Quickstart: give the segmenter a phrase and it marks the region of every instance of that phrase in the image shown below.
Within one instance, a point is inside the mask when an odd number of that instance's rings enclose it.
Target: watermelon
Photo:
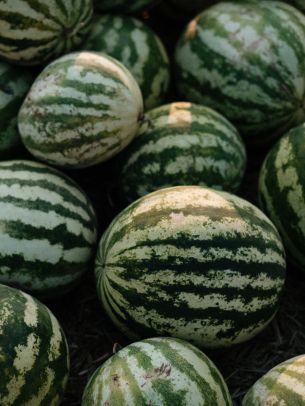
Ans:
[[[260,205],[277,227],[282,236],[286,248],[290,258],[295,265],[304,270],[305,270],[305,255],[304,251],[305,237],[305,202],[304,198],[305,192],[305,178],[304,167],[305,145],[305,126],[304,124],[291,130],[280,139],[274,146],[266,158],[260,171],[259,186],[259,199]]]
[[[17,117],[19,109],[34,79],[33,74],[23,69],[18,68],[0,60],[0,115],[1,119],[0,136],[0,158],[6,158],[13,155],[18,151],[22,144],[20,138],[17,126]]]
[[[284,362],[276,366],[268,372],[253,385],[244,398],[242,404],[244,406],[300,406],[305,404],[305,355],[300,355]]]
[[[123,154],[120,160],[120,179],[122,194],[125,200],[131,202],[148,193],[163,187],[179,185],[202,185],[232,191],[237,190],[242,180],[246,164],[246,153],[244,145],[237,131],[226,119],[216,112],[203,106],[184,102],[178,102],[155,108],[145,115],[149,123],[149,127],[144,123],[139,135]]]
[[[175,55],[176,83],[180,93],[185,99],[209,106],[220,112],[236,126],[249,143],[267,143],[284,133],[288,129],[305,121],[305,111],[303,99],[305,90],[305,16],[296,9],[282,2],[258,1],[223,2],[211,7],[191,21],[178,42]]]
[[[0,387],[0,404],[4,406],[56,406],[60,404],[68,380],[69,370],[69,350],[64,333],[55,317],[47,307],[29,295],[19,290],[8,287],[0,284],[0,368],[1,372]]]
[[[103,13],[107,12],[126,13],[133,13],[143,9],[150,6],[161,0],[94,0],[94,5],[96,10]]]
[[[68,177],[56,170],[45,165],[30,161],[13,160],[0,162],[0,220],[1,224],[0,237],[0,283],[14,286],[43,297],[56,296],[69,290],[77,283],[84,272],[88,269],[95,245],[96,239],[96,217],[91,204],[82,190]]]
[[[143,97],[146,109],[152,108],[161,104],[165,97],[168,89],[170,76],[169,67],[169,60],[165,48],[157,35],[147,26],[139,20],[128,16],[118,16],[110,15],[96,16],[89,36],[82,48],[86,50],[102,52],[115,58],[125,65],[130,71],[139,84]]]
[[[45,68],[35,81],[20,110],[18,118],[19,129],[24,145],[35,157],[48,163],[67,168],[81,168],[90,166],[109,159],[124,148],[132,139],[135,135],[143,118],[143,101],[138,85],[130,73],[121,63],[103,54],[87,52],[80,52],[66,55],[53,62]]]
[[[105,311],[119,329],[134,340],[141,336],[168,335],[188,340],[203,348],[227,347],[248,340],[260,332],[273,318],[277,310],[285,279],[285,258],[282,243],[275,227],[261,211],[247,201],[226,192],[221,192],[198,186],[179,186],[156,191],[138,200],[122,211],[113,221],[101,239],[97,253],[95,269],[98,293]]]
[[[93,11],[92,0],[54,0],[50,2],[49,0],[2,0],[0,3],[0,57],[12,62],[25,65],[36,65],[43,64],[52,59],[54,59],[60,55],[68,52],[82,43],[89,31]]]
[[[226,384],[217,368],[207,356],[195,347],[184,341],[171,338],[152,338],[131,344],[118,352],[97,369],[87,384],[83,397],[82,406],[118,405],[123,406],[142,406],[153,405],[164,406],[168,405],[211,406],[231,406],[232,402]]]

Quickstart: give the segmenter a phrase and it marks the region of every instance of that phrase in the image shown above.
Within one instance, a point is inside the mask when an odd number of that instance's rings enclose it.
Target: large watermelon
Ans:
[[[92,4],[92,0],[31,0],[0,0],[0,57],[18,64],[31,65],[43,64],[47,61],[67,52],[80,45],[86,36],[89,30],[93,9]]]
[[[143,100],[137,83],[128,70],[119,62],[105,55],[91,52],[81,52],[67,55],[60,58],[47,66],[35,81],[20,110],[18,120],[19,130],[23,141],[26,147],[35,157],[54,165],[70,168],[78,168],[90,166],[108,159],[124,148],[132,139],[135,135],[143,118]]]
[[[87,197],[74,182],[63,174],[54,169],[38,163],[29,161],[6,161],[0,163],[0,220],[1,224],[0,237],[0,283],[16,286],[41,296],[55,296],[72,288],[79,280],[81,276],[89,266],[96,240],[96,220],[93,208]]]
[[[140,134],[121,156],[120,163],[120,180],[123,198],[130,202],[148,193],[163,187],[182,185],[203,185],[231,191],[237,190],[242,180],[246,164],[246,151],[237,131],[226,119],[216,112],[203,106],[184,102],[177,102],[156,108],[146,114],[146,118],[149,123],[149,127],[145,122],[140,130]]]
[[[169,60],[165,49],[158,36],[147,26],[139,20],[128,16],[103,15],[105,16],[96,16],[89,36],[82,48],[86,50],[102,52],[122,62],[130,71],[139,84],[143,96],[145,107],[149,109],[161,104],[165,97],[168,89],[170,76],[169,69]]]
[[[276,229],[263,213],[250,203],[231,194],[197,186],[181,186],[157,191],[137,200],[117,216],[102,237],[97,254],[96,263],[97,289],[105,310],[115,324],[131,338],[152,335],[169,335],[188,340],[202,347],[224,347],[251,339],[269,323],[276,313],[285,278],[285,261],[283,247]]]
[[[69,351],[65,336],[57,320],[48,308],[24,292],[0,284],[0,369],[1,373],[0,386],[0,406],[58,406],[61,402],[68,379],[69,371]]]
[[[34,80],[33,74],[23,69],[17,68],[5,62],[0,62],[0,121],[1,119],[0,128],[0,158],[6,158],[16,152],[22,144],[20,138],[17,126],[17,115],[24,98],[29,90],[30,86]]]
[[[243,406],[303,406],[305,403],[305,355],[300,355],[284,362],[274,367],[254,384],[252,388],[248,391],[242,403]]]
[[[94,5],[97,11],[103,12],[103,13],[107,12],[126,13],[133,13],[152,5],[156,3],[161,0],[94,0]]]
[[[289,131],[272,149],[266,158],[261,170],[259,182],[259,198],[261,206],[277,227],[282,236],[284,243],[292,261],[305,271],[305,254],[304,250],[305,242],[305,176],[304,167],[305,145],[305,126],[304,124]]]
[[[257,1],[222,2],[211,7],[189,23],[177,46],[175,56],[177,78],[176,82],[181,95],[188,100],[207,105],[219,111],[239,129],[248,142],[266,142],[282,134],[289,128],[305,121],[304,95],[305,89],[305,16],[296,9],[282,2],[266,1]]]
[[[83,396],[82,406],[99,406],[103,405],[126,406],[146,406],[150,405],[169,406],[231,406],[232,402],[226,385],[221,374],[209,358],[195,347],[184,341],[171,338],[152,338],[131,344],[114,355],[100,367],[95,372],[88,383]]]

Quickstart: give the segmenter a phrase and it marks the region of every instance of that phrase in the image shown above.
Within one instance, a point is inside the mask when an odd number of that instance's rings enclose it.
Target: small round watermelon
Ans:
[[[216,112],[203,106],[184,102],[176,102],[152,110],[145,115],[149,125],[145,122],[140,130],[139,135],[129,147],[125,150],[120,158],[120,180],[122,195],[125,201],[131,202],[148,193],[163,187],[182,185],[201,185],[235,192],[239,187],[242,180],[246,164],[246,153],[244,145],[236,129],[222,116]]]
[[[157,35],[147,26],[140,20],[127,16],[110,15],[97,16],[94,21],[89,37],[83,46],[83,50],[102,52],[120,61],[125,67],[129,69],[138,83],[141,89],[146,109],[152,108],[161,104],[165,97],[168,90],[170,77],[169,66],[169,60],[165,48]]]
[[[0,386],[0,404],[4,406],[58,406],[61,402],[68,379],[69,373],[69,351],[65,335],[57,320],[47,307],[29,295],[19,290],[0,285],[0,369],[1,373]]]
[[[111,158],[125,147],[134,138],[143,119],[143,102],[141,93],[137,83],[130,73],[121,63],[110,57],[102,54],[90,52],[80,52],[66,55],[53,62],[45,68],[35,81],[21,108],[18,118],[19,130],[25,147],[37,158],[53,165],[69,168],[81,168],[91,166]]]
[[[281,1],[259,1],[221,2],[209,8],[190,22],[178,43],[175,56],[176,72],[176,83],[181,95],[184,99],[206,105],[220,112],[237,127],[249,143],[267,143],[284,133],[288,129],[305,121],[304,95],[305,91],[305,16],[295,8]]]
[[[203,348],[227,347],[248,340],[256,335],[267,326],[276,313],[285,280],[285,254],[278,232],[266,216],[252,204],[234,195],[198,186],[181,186],[156,191],[138,200],[122,211],[113,221],[102,237],[97,253],[95,269],[98,293],[105,310],[116,326],[132,339],[144,336],[168,335],[188,340]]]
[[[89,30],[93,11],[92,0],[37,0],[33,1],[25,0],[2,0],[0,3],[0,57],[12,62],[25,65],[36,65],[43,64],[79,46],[85,38]]]
[[[274,367],[255,383],[247,393],[242,402],[242,406],[301,406],[305,404],[305,355],[300,355],[284,362]]]
[[[0,162],[0,283],[17,287],[43,297],[57,296],[73,288],[83,274],[90,266],[97,235],[95,214],[92,206],[85,194],[73,181],[62,173],[45,165],[30,161],[13,160]]]
[[[146,7],[149,7],[161,0],[94,0],[94,6],[96,10],[103,13],[107,12],[124,13],[133,13],[143,9]]]
[[[7,158],[14,155],[22,145],[17,126],[17,116],[21,105],[34,79],[33,74],[28,71],[11,65],[5,62],[0,62],[0,117],[1,121],[0,128],[0,158]]]
[[[170,405],[199,406],[203,405],[212,406],[231,406],[232,402],[225,382],[217,368],[207,356],[195,347],[184,341],[171,338],[150,338],[130,345],[119,351],[98,368],[89,381],[85,389],[81,406],[99,406],[103,405],[130,406],[143,406],[152,405],[165,406]]]
[[[261,169],[259,181],[259,197],[260,205],[274,223],[282,236],[286,248],[291,260],[301,269],[305,270],[305,255],[304,251],[305,241],[305,175],[304,168],[305,146],[305,126],[304,124],[291,130],[276,143],[267,156]]]

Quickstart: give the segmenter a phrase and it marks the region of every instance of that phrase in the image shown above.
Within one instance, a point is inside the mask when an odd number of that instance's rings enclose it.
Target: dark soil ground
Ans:
[[[235,403],[238,406],[244,394],[255,381],[273,366],[287,359],[305,352],[305,275],[289,267],[287,283],[281,307],[276,317],[269,327],[256,338],[249,342],[228,350],[207,352],[223,374]],[[81,404],[81,399],[84,388],[88,379],[94,370],[117,350],[130,342],[117,330],[107,318],[97,299],[92,269],[84,278],[81,284],[72,292],[64,297],[47,303],[62,324],[68,339],[71,353],[71,375],[63,406],[76,406]],[[91,198],[98,214],[100,235],[113,218],[120,208],[115,199],[116,192],[112,166],[111,162],[90,169],[68,173],[83,187]],[[266,149],[249,149],[249,162],[246,175],[240,195],[256,204],[257,177],[260,165],[266,153]],[[141,16],[159,33],[167,47],[170,54],[172,54],[175,42],[183,26],[153,15],[145,14]],[[173,89],[169,100],[175,100]]]

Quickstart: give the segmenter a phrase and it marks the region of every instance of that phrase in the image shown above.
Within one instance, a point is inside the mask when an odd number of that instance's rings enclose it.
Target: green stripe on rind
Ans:
[[[105,233],[100,243],[96,260],[96,271],[97,289],[105,310],[114,323],[126,334],[133,338],[155,334],[170,335],[189,340],[202,347],[224,347],[247,340],[253,337],[267,325],[276,313],[285,278],[285,260],[283,247],[276,229],[263,213],[248,202],[227,193],[197,186],[185,186],[159,190],[136,201],[117,216]]]
[[[131,202],[144,195],[160,188],[179,185],[199,185],[232,191],[236,191],[239,187],[244,174],[246,163],[246,153],[244,145],[237,131],[226,119],[216,112],[203,106],[182,102],[178,102],[159,107],[146,113],[146,121],[140,129],[139,135],[127,149],[120,155],[120,181],[123,201]]]
[[[127,69],[120,63],[114,59],[101,53],[81,52],[63,56],[46,67],[36,80],[22,106],[18,118],[19,131],[26,148],[37,158],[52,164],[69,168],[78,168],[87,167],[109,159],[128,145],[136,134],[143,116],[143,102],[140,90],[135,80]]]
[[[209,8],[190,23],[177,45],[176,54],[177,85],[181,94],[188,100],[209,106],[220,112],[234,124],[249,142],[265,142],[282,134],[289,128],[304,121],[305,115],[304,101],[305,85],[305,17],[296,9],[282,2],[265,1],[255,2],[240,1],[242,2],[223,2]]]
[[[0,389],[0,404],[8,406],[23,405],[56,406],[60,404],[68,380],[69,370],[69,350],[64,333],[54,315],[42,304],[30,296],[20,291],[0,284],[0,368],[1,372]]]
[[[165,406],[182,405],[231,406],[232,402],[226,385],[219,371],[208,357],[196,348],[188,343],[181,340],[169,338],[153,338],[131,344],[114,355],[96,370],[86,386],[81,406],[97,406],[103,404],[137,406],[143,406],[154,404]]]
[[[0,157],[6,159],[15,154],[22,145],[17,126],[17,115],[24,98],[29,90],[34,78],[33,74],[29,72],[11,65],[5,62],[0,62],[0,115],[1,119],[0,134]]]
[[[295,264],[305,271],[305,257],[304,253],[305,235],[305,176],[304,172],[305,136],[305,124],[291,130],[285,135],[280,140],[272,149],[266,158],[261,169],[259,181],[259,197],[260,205],[277,227],[282,236],[286,248],[290,257]]]
[[[35,65],[42,64],[74,49],[82,43],[89,31],[93,11],[92,0],[48,0],[2,0],[0,4],[0,57],[18,64],[29,65]]]
[[[0,221],[2,225],[0,235],[0,282],[18,287],[44,297],[56,296],[69,290],[77,283],[82,275],[89,267],[95,246],[97,234],[96,217],[92,205],[82,190],[69,178],[57,170],[35,162],[27,161],[7,161],[0,163]]]
[[[133,13],[138,11],[146,7],[152,6],[161,0],[94,0],[94,6],[97,11],[105,13],[106,12],[129,13]]]
[[[169,69],[169,60],[165,49],[158,36],[147,26],[141,21],[131,17],[125,16],[103,15],[95,18],[91,31],[88,38],[81,48],[85,50],[102,52],[118,60],[129,69],[138,83],[141,89],[146,109],[150,109],[161,104],[167,94],[170,76]]]
[[[252,406],[290,405],[292,406],[305,404],[305,355],[300,355],[284,362],[278,365],[269,371],[252,386],[244,398],[242,404],[244,406]]]

